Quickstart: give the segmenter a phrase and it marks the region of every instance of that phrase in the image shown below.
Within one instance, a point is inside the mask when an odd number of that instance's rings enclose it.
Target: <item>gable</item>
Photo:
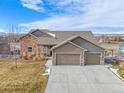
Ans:
[[[25,48],[23,47],[30,45],[28,44],[32,44],[37,45],[37,41],[38,39],[34,36],[30,34],[27,34],[27,35],[22,38],[21,37],[20,43],[22,48]]]
[[[37,37],[35,38],[44,37],[48,37],[52,38],[50,37],[55,38],[56,37],[55,34],[54,34],[47,30],[41,30],[37,29],[35,30],[31,30],[28,34],[24,35],[21,37],[19,38],[21,39],[28,35],[31,35]]]
[[[97,45],[91,42],[80,37],[78,37],[70,41],[72,42],[83,48],[87,49],[87,51],[95,52],[99,52],[104,50],[104,49]]]
[[[55,52],[78,52],[78,53],[82,52],[83,49],[80,48],[76,46],[71,43],[68,42],[58,47],[53,50]]]

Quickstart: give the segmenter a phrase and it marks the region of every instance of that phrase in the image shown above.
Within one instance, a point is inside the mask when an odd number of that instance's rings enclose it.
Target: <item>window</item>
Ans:
[[[28,47],[28,52],[32,52],[32,47]]]
[[[43,51],[43,53],[47,53],[48,52],[48,48],[44,46]]]

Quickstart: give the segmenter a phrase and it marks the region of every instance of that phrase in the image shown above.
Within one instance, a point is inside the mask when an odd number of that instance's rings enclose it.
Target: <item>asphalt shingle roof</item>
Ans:
[[[51,45],[49,44],[53,45],[58,44],[66,40],[67,39],[72,37],[76,35],[76,36],[80,36],[85,39],[86,39],[91,42],[93,43],[97,43],[96,39],[95,38],[91,32],[92,31],[49,31],[54,34],[55,34],[55,39],[54,37],[50,38],[52,37],[39,37],[39,41],[38,39],[39,44],[46,45]]]
[[[92,43],[97,45],[98,46],[99,46],[96,39],[92,33],[91,31],[51,31],[44,29],[34,29],[32,30],[27,34],[26,35],[31,34],[34,36],[36,36],[38,39],[38,44],[41,45],[56,45],[64,41],[65,41],[70,38],[74,36],[79,36],[91,42]],[[50,33],[53,35],[48,34]],[[22,39],[25,35],[23,37],[21,37]],[[53,36],[54,34],[55,36],[56,37]]]

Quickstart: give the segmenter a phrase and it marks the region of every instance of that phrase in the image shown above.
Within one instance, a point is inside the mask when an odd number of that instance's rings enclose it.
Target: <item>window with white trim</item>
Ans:
[[[28,52],[32,52],[32,47],[28,47]]]

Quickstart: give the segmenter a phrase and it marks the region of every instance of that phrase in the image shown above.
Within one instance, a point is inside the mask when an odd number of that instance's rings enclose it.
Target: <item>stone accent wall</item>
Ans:
[[[100,60],[100,64],[103,65],[104,65],[104,53],[101,53]]]
[[[84,56],[84,52],[82,52],[82,54],[80,56],[80,65],[83,66],[85,65]]]
[[[31,46],[32,46],[32,54],[36,54],[34,55],[38,54],[39,50],[38,52],[38,42],[37,38],[31,35],[28,35],[26,36],[22,38],[21,37],[20,43],[21,47],[21,51],[20,52],[22,57],[26,55],[27,55],[31,54],[28,52],[28,47]]]

